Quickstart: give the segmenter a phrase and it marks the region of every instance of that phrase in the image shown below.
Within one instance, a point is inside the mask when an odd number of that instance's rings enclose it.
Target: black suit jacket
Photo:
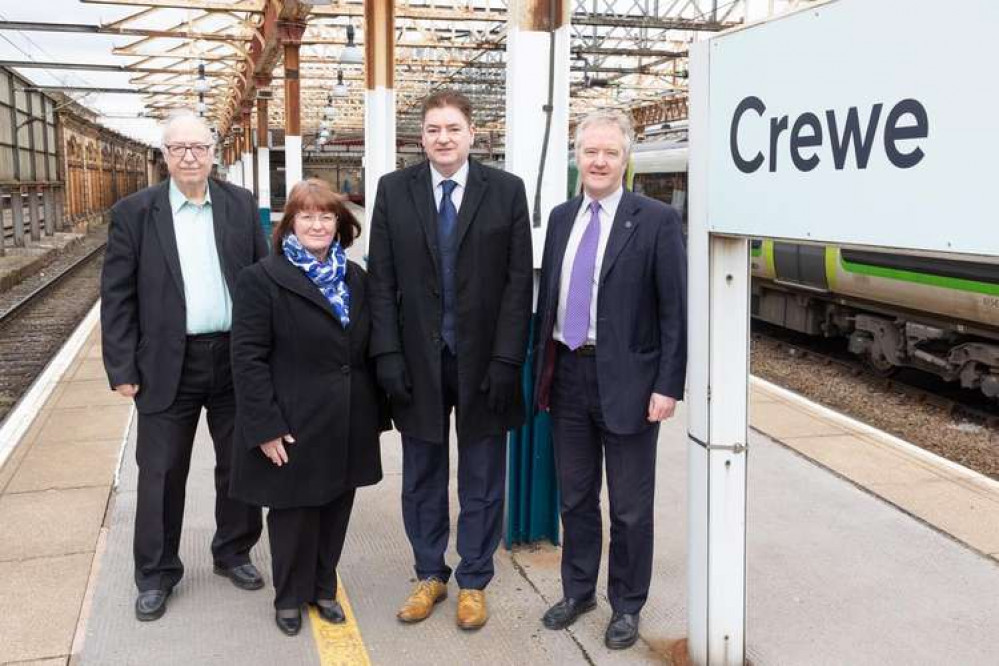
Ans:
[[[679,215],[670,205],[625,190],[617,209],[604,254],[598,289],[596,363],[603,417],[609,430],[622,435],[639,433],[651,425],[647,420],[649,399],[654,392],[682,400],[686,367],[686,258]],[[555,343],[552,336],[558,305],[560,279],[569,235],[583,200],[581,195],[551,210],[547,232],[538,297],[539,325],[536,332],[535,365],[538,407],[546,410],[554,371]]]
[[[532,280],[531,233],[524,185],[519,177],[469,160],[468,178],[459,213],[457,230],[456,295],[457,358],[459,379],[458,434],[460,440],[473,440],[501,433],[524,422],[524,405],[519,385],[514,405],[503,414],[492,413],[480,388],[492,359],[521,367],[526,353],[531,312]],[[431,441],[442,441],[445,426],[441,391],[442,305],[437,238],[437,216],[428,161],[381,177],[375,197],[369,250],[372,320],[371,355],[402,352],[412,384],[413,401],[407,405],[391,404],[393,420],[404,434]]]
[[[101,286],[101,315],[103,358],[110,385],[137,384],[141,387],[135,401],[140,413],[154,413],[169,407],[174,400],[181,373],[186,344],[186,310],[183,281],[169,197],[168,180],[125,197],[113,206]],[[267,254],[267,247],[260,224],[257,204],[249,191],[231,184],[209,180],[215,238],[224,277],[231,296],[235,293],[236,278],[241,270]]]
[[[371,323],[365,272],[351,261],[345,277],[350,291],[350,323],[345,329],[318,288],[282,255],[272,255],[241,273],[234,301],[232,340],[233,376],[237,407],[231,496],[253,504],[280,508],[324,505],[346,490],[376,483],[381,479],[379,431],[389,425],[383,415],[381,392],[377,389],[368,347]],[[259,450],[259,445],[288,433],[297,441],[287,446],[289,463],[278,468]]]

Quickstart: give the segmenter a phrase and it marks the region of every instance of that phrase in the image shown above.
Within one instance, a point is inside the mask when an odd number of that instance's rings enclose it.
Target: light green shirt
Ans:
[[[222,270],[216,243],[210,191],[206,185],[206,198],[203,204],[191,203],[170,178],[169,197],[184,287],[186,308],[186,330],[189,335],[228,331],[231,327],[232,313],[232,301]]]

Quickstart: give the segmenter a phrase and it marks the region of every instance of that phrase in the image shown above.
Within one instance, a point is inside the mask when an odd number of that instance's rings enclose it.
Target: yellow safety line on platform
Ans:
[[[371,663],[344,586],[338,575],[337,598],[346,615],[346,621],[341,624],[333,624],[322,620],[314,606],[309,605],[309,614],[313,635],[319,655],[321,666],[370,666]]]

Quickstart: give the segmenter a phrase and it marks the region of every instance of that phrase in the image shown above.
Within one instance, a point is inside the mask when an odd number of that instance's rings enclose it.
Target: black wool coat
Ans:
[[[330,502],[345,490],[376,483],[382,478],[379,432],[388,427],[384,398],[377,387],[368,348],[371,324],[366,273],[351,261],[345,277],[350,290],[350,323],[345,330],[318,288],[282,255],[272,255],[246,270],[239,277],[234,303],[231,349],[237,411],[230,495],[251,504],[280,508],[316,506]],[[263,455],[259,445],[290,432],[296,441],[286,446],[289,462],[279,468]]]
[[[456,273],[456,314],[459,397],[457,427],[459,442],[500,434],[524,422],[523,396],[518,382],[514,404],[503,414],[494,413],[487,404],[487,395],[480,390],[491,361],[496,360],[520,367],[525,360],[531,311],[533,274],[530,224],[524,184],[519,177],[469,160],[468,178],[458,214]],[[412,385],[412,401],[409,405],[391,404],[392,416],[398,429],[404,434],[430,441],[442,442],[445,426],[441,384],[442,306],[436,212],[429,161],[381,177],[374,201],[369,253],[373,331],[371,349],[373,355],[402,352]]]

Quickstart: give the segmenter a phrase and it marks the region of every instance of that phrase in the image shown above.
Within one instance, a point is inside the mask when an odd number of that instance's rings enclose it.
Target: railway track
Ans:
[[[100,273],[105,245],[102,243],[79,256],[42,284],[34,288],[0,313],[0,422],[31,385],[99,297]]]
[[[834,365],[855,376],[866,376],[871,381],[878,383],[886,390],[901,393],[913,399],[916,403],[932,405],[943,410],[957,418],[972,420],[992,428],[999,428],[999,404],[990,401],[979,392],[963,389],[930,374],[911,368],[901,368],[889,376],[878,372],[846,350],[840,340],[817,340],[765,324],[754,322],[752,335],[757,339],[767,339],[787,352],[789,357],[811,357],[826,365]]]
[[[954,387],[930,375],[913,370],[901,371],[889,378],[879,375],[835,341],[816,340],[753,321],[751,367],[755,375],[803,395],[812,400],[993,478],[999,479],[999,406],[990,403],[979,393]]]

